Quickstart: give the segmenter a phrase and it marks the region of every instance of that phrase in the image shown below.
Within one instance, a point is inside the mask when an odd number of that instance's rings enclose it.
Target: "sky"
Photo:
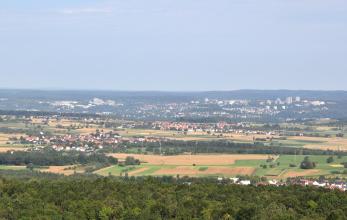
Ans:
[[[111,0],[61,0],[57,1],[37,0],[0,0],[0,88],[72,89],[105,90],[138,90],[189,91],[257,89],[347,90],[347,0],[341,0]]]

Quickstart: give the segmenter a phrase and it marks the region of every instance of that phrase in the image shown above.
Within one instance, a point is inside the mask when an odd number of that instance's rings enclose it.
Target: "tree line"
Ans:
[[[15,151],[3,153],[0,153],[0,165],[27,165],[31,164],[37,166],[57,166],[79,164],[97,163],[106,164],[117,164],[118,160],[116,158],[99,153],[94,153],[72,152],[60,152],[52,150],[47,149],[40,151]]]
[[[116,149],[105,149],[114,152],[125,152],[131,149],[138,149],[139,153],[143,151],[156,154],[173,155],[181,154],[186,152],[201,153],[221,153],[244,154],[274,154],[297,155],[347,155],[347,152],[339,152],[327,150],[309,149],[292,147],[280,146],[270,146],[260,142],[248,143],[238,143],[230,141],[221,140],[215,141],[192,141],[170,140],[160,142],[130,143],[123,143],[119,145]]]

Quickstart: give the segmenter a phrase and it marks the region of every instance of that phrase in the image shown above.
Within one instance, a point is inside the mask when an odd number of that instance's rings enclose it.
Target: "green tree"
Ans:
[[[309,157],[307,155],[301,163],[300,166],[301,169],[312,169],[316,167],[316,163],[311,161]]]
[[[140,161],[139,160],[134,158],[135,157],[129,156],[127,156],[125,160],[125,165],[128,165],[126,166],[131,165],[140,165]]]
[[[338,210],[334,210],[328,215],[327,220],[347,220],[347,218],[345,214],[341,209],[336,209]]]
[[[335,161],[334,160],[333,156],[329,156],[326,161],[327,163],[331,163]]]

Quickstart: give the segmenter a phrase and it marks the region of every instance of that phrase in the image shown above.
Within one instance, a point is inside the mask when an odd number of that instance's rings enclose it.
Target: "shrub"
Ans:
[[[332,163],[334,160],[335,159],[331,156],[327,158],[326,162],[328,163]]]
[[[307,155],[301,163],[300,166],[301,169],[312,169],[316,167],[316,163],[311,161],[310,160],[308,156]]]
[[[139,160],[134,158],[134,157],[129,156],[127,157],[126,157],[125,161],[125,165],[128,165],[126,166],[131,165],[140,165],[140,161]]]
[[[262,165],[260,166],[264,169],[267,169],[267,165]]]
[[[209,168],[207,167],[201,167],[197,170],[201,171],[205,171]]]
[[[340,133],[336,134],[336,137],[344,137],[344,134],[343,133]]]

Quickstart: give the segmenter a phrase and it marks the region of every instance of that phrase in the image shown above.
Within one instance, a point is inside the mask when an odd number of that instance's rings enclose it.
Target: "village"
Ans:
[[[87,134],[88,135],[78,134],[55,135],[48,137],[42,131],[40,136],[29,136],[24,138],[22,137],[17,141],[18,143],[25,144],[29,146],[33,146],[32,150],[38,150],[41,148],[50,147],[57,151],[74,151],[87,152],[91,153],[104,148],[105,147],[115,148],[121,143],[130,143],[128,144],[136,143],[151,142],[149,143],[158,142],[166,139],[155,137],[123,137],[118,134],[111,131],[107,132],[100,131],[97,129],[95,133]]]
[[[120,144],[158,143],[170,140],[214,140],[218,139],[222,140],[241,141],[252,144],[256,142],[271,144],[274,140],[277,143],[298,143],[298,146],[303,143],[320,143],[314,139],[327,141],[332,140],[336,144],[336,138],[342,142],[344,135],[343,130],[337,130],[333,133],[329,131],[317,130],[314,126],[308,127],[303,127],[299,124],[291,127],[285,127],[278,124],[259,124],[244,122],[235,122],[233,123],[221,121],[216,123],[209,123],[166,121],[120,121],[116,119],[69,117],[64,118],[52,115],[54,116],[38,116],[23,119],[12,116],[8,121],[16,121],[19,123],[25,123],[25,127],[16,129],[5,129],[4,132],[8,132],[8,139],[6,142],[9,146],[14,145],[22,145],[38,147],[50,147],[58,151],[68,151],[72,150],[84,152],[91,152],[106,147],[115,148]],[[286,139],[298,137],[300,141],[294,142]],[[305,137],[311,138],[305,142]],[[14,133],[17,135],[10,135]]]
[[[273,179],[269,180],[265,180],[263,179],[259,181],[255,181],[246,177],[234,177],[228,178],[218,177],[217,180],[220,183],[229,184],[233,184],[247,186],[251,185],[256,186],[272,186],[276,187],[287,186],[291,186],[296,185],[306,187],[312,187],[323,188],[333,190],[347,191],[347,180],[329,179],[321,178],[317,179],[300,177],[292,178],[288,178],[286,181]]]

